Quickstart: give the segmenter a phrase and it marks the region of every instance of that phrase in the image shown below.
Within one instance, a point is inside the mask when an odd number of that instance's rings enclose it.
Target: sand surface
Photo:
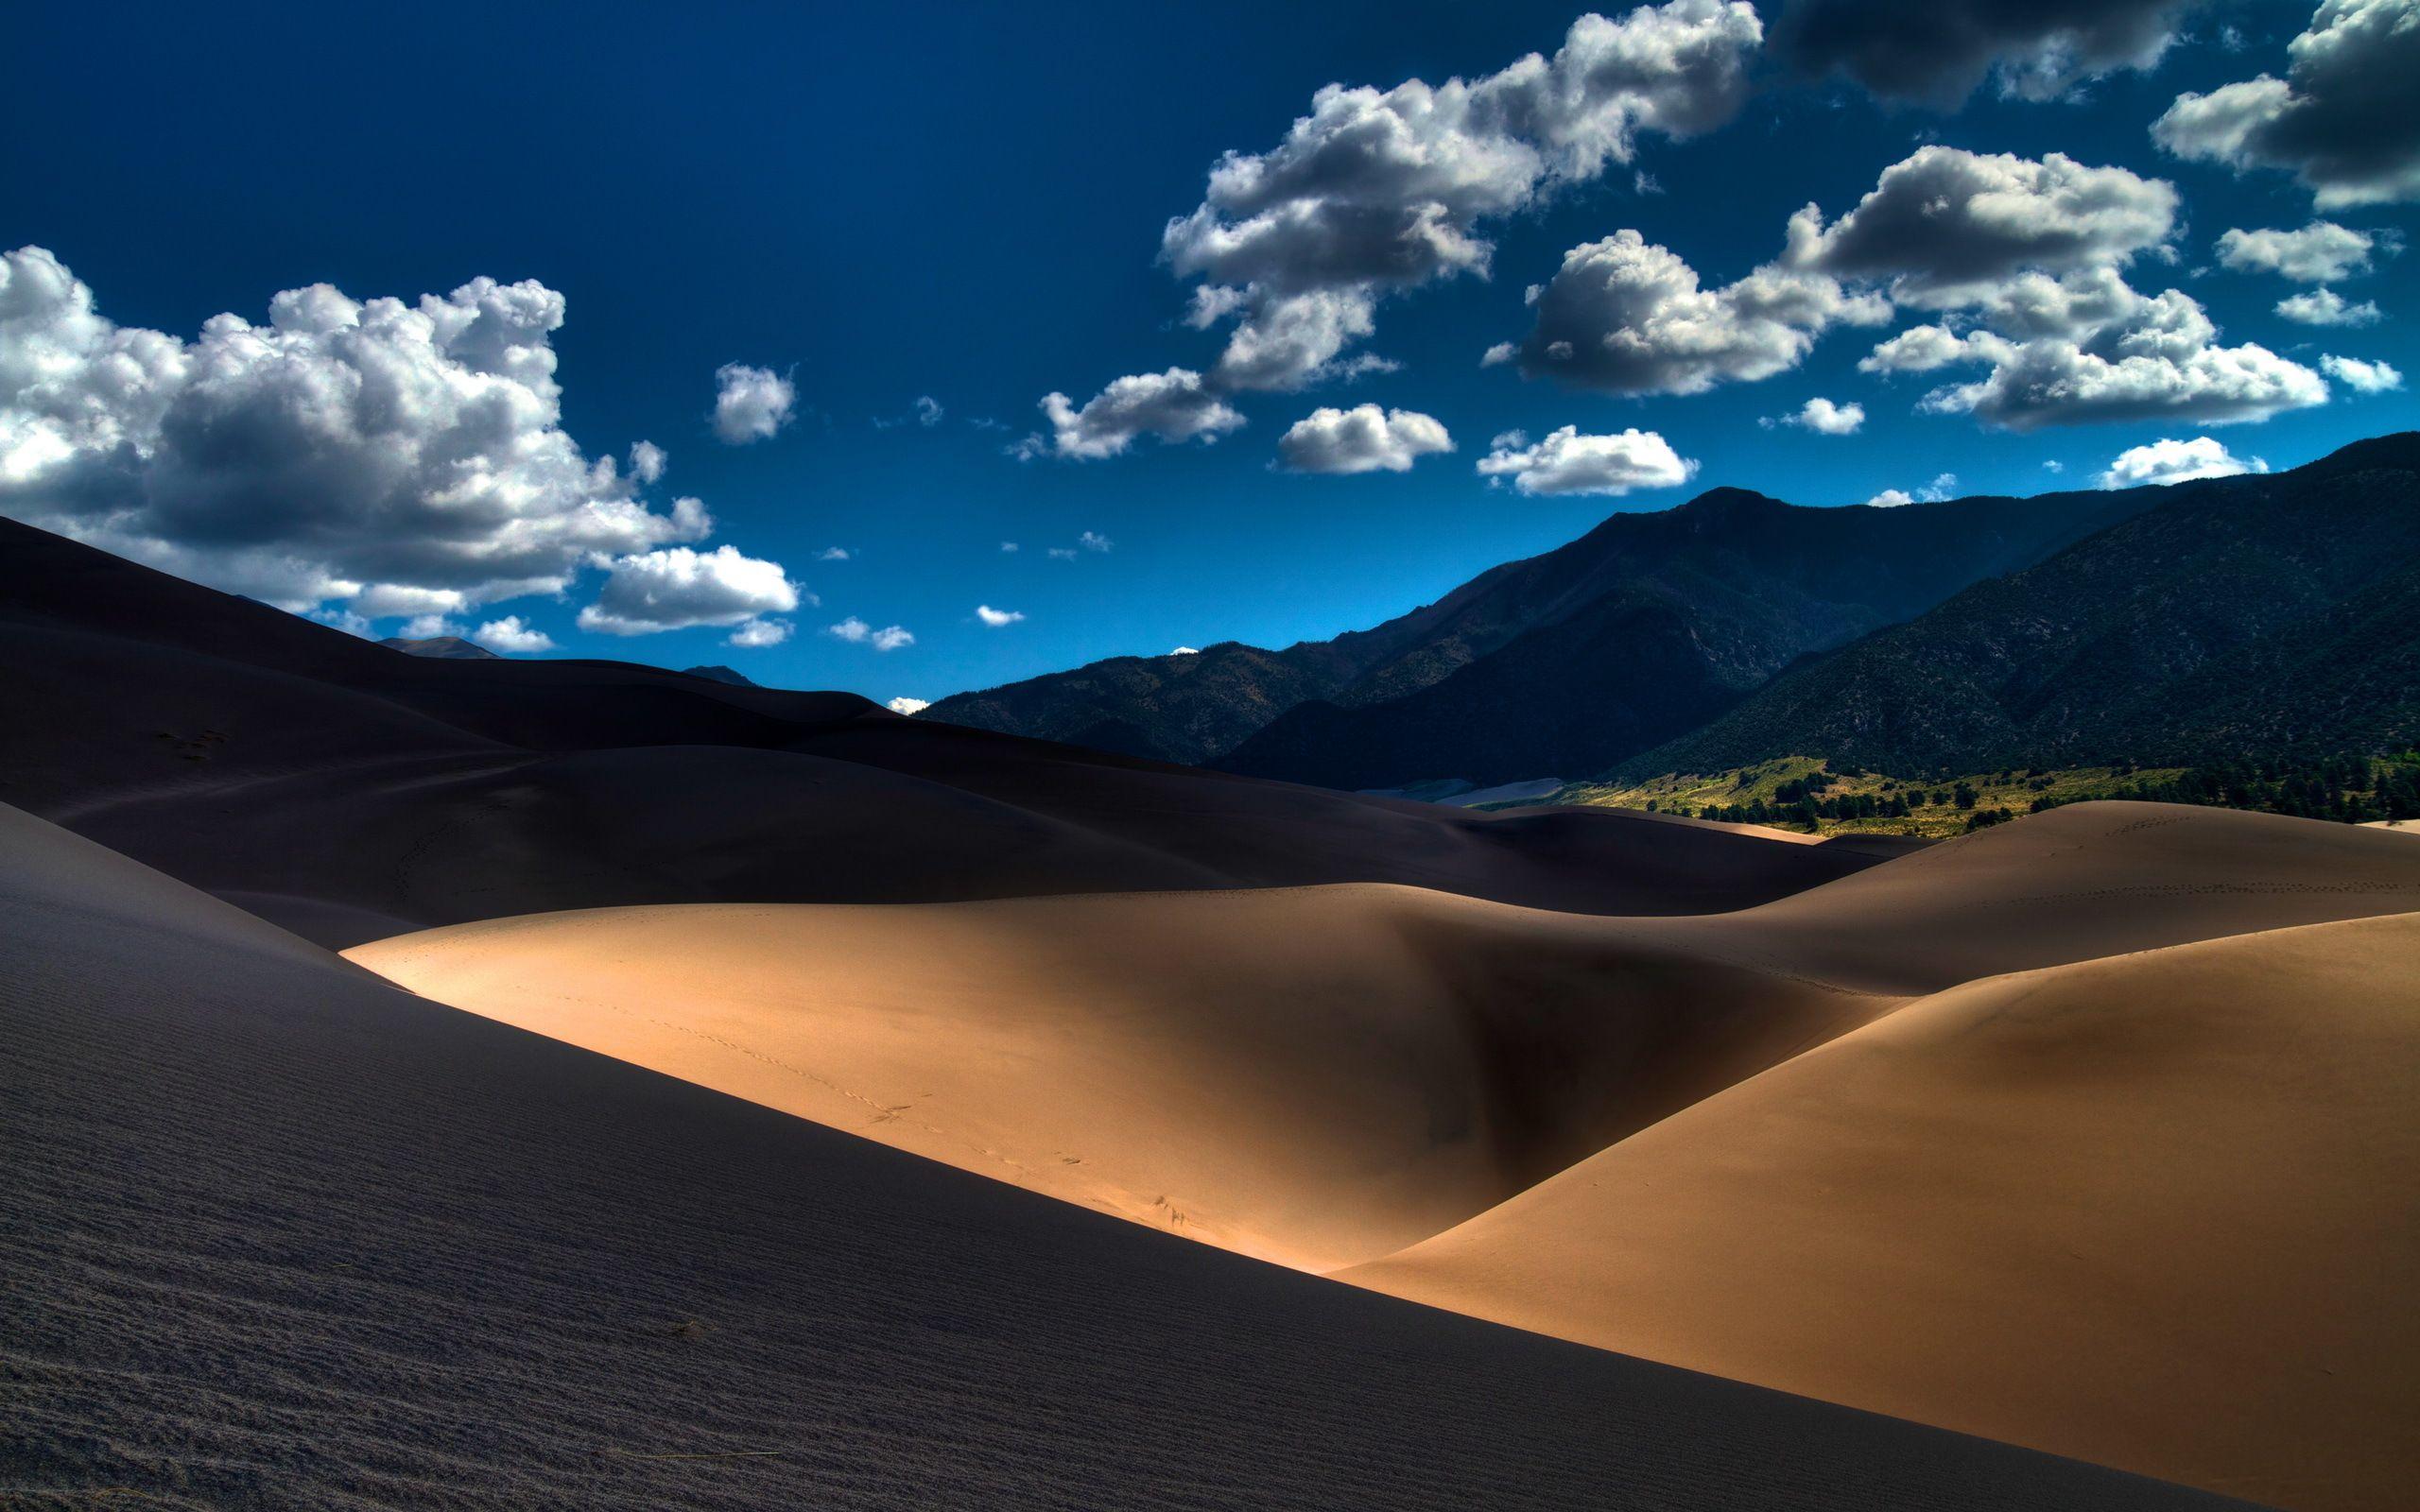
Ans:
[[[0,811],[0,1503],[12,1507],[386,1508],[1409,1507],[2149,1509],[2222,1504],[2161,1484],[1495,1327],[1165,1237],[401,993],[291,935],[5,806]]]
[[[2379,1194],[2412,1190],[2420,1163],[2394,1115],[2419,1095],[2420,950],[2420,851],[2374,831],[2213,810],[2106,802],[2072,806],[1918,851],[1759,907],[1707,918],[1592,919],[1388,886],[1089,897],[912,907],[672,906],[536,916],[410,935],[353,949],[348,957],[426,996],[1015,1184],[1189,1237],[1522,1326],[2293,1506],[2363,1508],[2413,1462],[2383,1432],[2420,1409],[2420,1375],[2387,1367],[2389,1330],[2360,1363],[2338,1357],[2344,1331],[2420,1279],[2420,1230]],[[2000,1047],[1943,1004],[2033,1000],[2051,982],[2066,1040]],[[1826,1072],[1931,1025],[1938,1046],[1889,1097]],[[2191,946],[2218,954],[2155,1021],[2141,994]],[[1844,1209],[1835,1159],[1868,1161],[1889,1200]],[[2240,1242],[2191,1242],[2195,1218],[2250,1228]],[[2286,1011],[2299,980],[2343,1022]],[[2256,1109],[2252,1067],[2293,1095]],[[2012,1088],[2006,1107],[1973,1091],[1997,1075]]]
[[[1931,996],[1657,1125],[1468,1224],[1347,1277],[1357,1283],[1622,1350],[2160,1475],[2285,1507],[2385,1511],[2411,1504],[2420,1387],[2420,914],[2279,930],[1988,980]]]

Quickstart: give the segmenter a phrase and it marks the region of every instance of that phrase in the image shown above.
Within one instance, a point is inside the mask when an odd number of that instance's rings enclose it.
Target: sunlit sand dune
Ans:
[[[1588,920],[1398,887],[1133,895],[902,907],[684,906],[603,910],[457,926],[355,948],[350,957],[424,995],[1054,1195],[1289,1264],[1321,1270],[1383,1255],[1477,1213],[1626,1133],[1892,1006],[1896,1001],[1686,953],[1653,921]]]
[[[2420,1411],[2420,914],[2288,929],[1989,980],[1927,998],[1643,1131],[1467,1225],[1346,1277],[1361,1284],[1599,1345],[2298,1508],[2386,1509],[2411,1505],[2411,1434]]]
[[[2409,1111],[2420,1088],[2420,852],[2399,836],[2207,809],[2081,804],[1899,857],[1845,879],[1734,915],[1658,919],[1570,917],[1388,885],[1106,896],[908,906],[666,906],[535,916],[412,934],[354,949],[349,958],[428,997],[1075,1203],[1253,1255],[1554,1334],[2299,1507],[2379,1506],[2394,1427],[2420,1408],[2420,1336],[2368,1328],[2420,1274],[2420,1224],[2401,1198],[2420,1178]]]

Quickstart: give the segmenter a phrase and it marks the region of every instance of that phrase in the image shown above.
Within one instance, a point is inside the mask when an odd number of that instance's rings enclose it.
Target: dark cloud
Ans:
[[[2176,24],[2199,0],[1793,0],[1774,26],[1772,48],[1803,75],[1848,77],[1881,99],[1955,108],[1990,76],[2006,94],[2034,100],[2055,98],[2083,80],[2123,69],[2146,69],[2155,65],[2174,38]]]

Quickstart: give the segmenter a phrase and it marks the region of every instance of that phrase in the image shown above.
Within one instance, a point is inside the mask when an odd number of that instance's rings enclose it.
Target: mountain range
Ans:
[[[924,717],[1259,776],[1364,791],[1455,778],[1477,785],[1622,772],[1720,769],[1794,752],[1921,767],[2114,759],[2189,761],[2213,750],[2370,746],[2412,738],[2413,659],[2393,628],[2413,601],[2412,499],[2420,434],[2360,441],[2298,470],[2175,485],[1883,507],[1804,507],[1737,489],[1716,489],[1667,512],[1616,515],[1564,548],[1489,570],[1438,601],[1370,629],[1274,651],[1230,642],[1186,655],[1116,659],[937,702]]]

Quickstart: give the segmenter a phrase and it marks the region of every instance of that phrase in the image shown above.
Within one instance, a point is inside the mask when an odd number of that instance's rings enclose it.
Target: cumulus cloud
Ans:
[[[1229,152],[1212,169],[1202,203],[1165,228],[1162,257],[1180,277],[1200,277],[1190,318],[1199,327],[1237,320],[1212,379],[1224,388],[1290,389],[1333,373],[1344,347],[1372,334],[1374,307],[1386,294],[1467,272],[1485,273],[1494,250],[1482,226],[1528,208],[1560,186],[1597,179],[1610,163],[1630,163],[1641,133],[1691,136],[1728,122],[1748,94],[1746,65],[1763,37],[1754,7],[1737,0],[1675,0],[1614,18],[1582,15],[1552,58],[1530,54],[1495,74],[1432,86],[1415,78],[1388,90],[1329,84],[1276,146],[1257,154]]]
[[[901,696],[889,699],[885,707],[893,713],[911,717],[920,713],[931,706],[931,700]]]
[[[519,615],[510,615],[482,623],[469,638],[489,649],[502,653],[537,653],[554,648],[556,643],[547,634],[530,626]]]
[[[1932,503],[1945,501],[1951,497],[1957,486],[1957,475],[1951,472],[1938,473],[1927,485],[1911,492],[1895,488],[1882,490],[1865,502],[1869,507],[1899,507],[1917,503]]]
[[[1408,472],[1420,455],[1450,452],[1455,447],[1443,424],[1425,414],[1401,409],[1384,410],[1373,403],[1346,410],[1322,406],[1291,426],[1279,441],[1279,451],[1288,469],[1305,473],[1348,474],[1378,471]]]
[[[1508,482],[1521,493],[1534,495],[1599,494],[1621,495],[1635,490],[1679,486],[1696,473],[1699,463],[1680,457],[1660,434],[1632,429],[1610,435],[1580,435],[1575,426],[1564,426],[1531,445],[1525,434],[1514,430],[1494,438],[1489,455],[1477,462],[1477,472],[1498,487]]]
[[[1083,550],[1098,554],[1105,554],[1114,550],[1114,542],[1103,534],[1090,529],[1080,533],[1078,543]]]
[[[666,469],[668,458],[665,450],[649,441],[643,439],[632,444],[629,455],[630,472],[641,484],[652,484],[660,480]]]
[[[2371,272],[2375,238],[2369,233],[2320,219],[2299,230],[2228,230],[2217,240],[2216,249],[2221,266],[2236,271],[2274,274],[2301,283],[2328,284]]]
[[[1760,380],[1797,366],[1821,333],[1835,323],[1878,324],[1890,318],[1890,304],[1877,295],[1851,293],[1828,274],[1766,266],[1721,288],[1702,289],[1698,273],[1678,255],[1630,229],[1569,249],[1554,276],[1534,293],[1535,325],[1519,348],[1491,352],[1491,360],[1512,355],[1526,377],[1548,376],[1583,388],[1619,394],[1698,393],[1720,382]]]
[[[595,603],[582,610],[577,619],[580,628],[609,634],[632,635],[706,626],[735,626],[762,614],[794,611],[803,597],[778,562],[747,557],[727,544],[708,553],[679,546],[615,558]]]
[[[1777,425],[1792,426],[1825,436],[1844,436],[1856,434],[1863,424],[1866,415],[1863,405],[1856,401],[1841,405],[1824,397],[1811,397],[1797,410],[1782,416],[1767,418],[1759,422],[1769,428]]]
[[[552,334],[564,323],[563,297],[539,284],[476,279],[441,297],[357,301],[324,284],[277,294],[262,325],[229,313],[211,318],[193,340],[113,323],[98,312],[92,290],[47,250],[30,246],[0,257],[0,511],[180,575],[298,610],[333,600],[364,616],[456,610],[526,594],[561,593],[586,563],[706,537],[713,521],[694,498],[656,509],[641,498],[642,485],[660,472],[661,452],[634,446],[627,474],[609,455],[590,459],[562,429]]]
[[[2321,366],[2328,375],[2362,394],[2374,394],[2401,389],[2404,378],[2399,370],[2384,361],[2367,361],[2336,355],[2325,355],[2321,360]]]
[[[913,409],[919,424],[926,429],[937,426],[944,417],[944,407],[936,400],[929,396],[920,396],[914,401]]]
[[[1983,365],[1991,369],[1982,379],[1934,388],[1919,406],[1935,413],[1971,413],[1987,425],[2022,431],[2061,424],[2164,419],[2219,424],[2257,420],[2327,401],[2326,384],[2311,369],[2253,343],[2222,348],[2203,306],[2177,289],[2145,297],[2106,267],[2057,277],[2030,272],[1978,294],[1973,330],[1938,325],[1916,326],[1880,344],[1859,366],[1872,372],[1925,372],[1955,365]]]
[[[1011,450],[1024,458],[1042,455],[1046,449],[1063,457],[1091,460],[1119,455],[1143,435],[1172,443],[1197,439],[1211,440],[1244,424],[1244,418],[1207,387],[1199,373],[1179,367],[1165,371],[1118,377],[1079,409],[1063,393],[1051,392],[1040,404],[1052,430],[1047,444],[1037,435]]]
[[[1199,648],[1184,645],[1180,645],[1173,648],[1168,654],[1172,656],[1187,656],[1200,654]]]
[[[2275,314],[2293,322],[2315,326],[2363,326],[2377,323],[2385,318],[2375,301],[2349,301],[2332,288],[2322,287],[2288,297],[2275,304]]]
[[[2240,171],[2270,169],[2292,173],[2323,209],[2420,198],[2420,0],[2325,0],[2302,33],[2290,43],[2287,77],[2265,74],[2203,94],[2182,94],[2151,129],[2155,142],[2179,157],[2221,163]]]
[[[399,637],[409,640],[423,640],[459,636],[462,627],[458,622],[440,614],[426,613],[410,618],[399,630]]]
[[[989,627],[998,628],[1024,621],[1027,617],[1023,612],[997,609],[985,604],[977,606],[976,614],[980,623]]]
[[[999,543],[999,550],[1005,554],[1014,554],[1021,550],[1020,542],[1004,541]]]
[[[1074,547],[1048,547],[1046,552],[1048,558],[1055,560],[1076,560],[1080,553]]]
[[[2205,436],[2187,440],[2166,438],[2121,452],[2096,479],[2100,489],[2112,490],[2152,485],[2166,486],[2197,479],[2223,477],[2268,471],[2268,464],[2259,457],[2237,458],[2219,440]]]
[[[2193,0],[1919,0],[1915,3],[1876,4],[1872,0],[1794,0],[1774,28],[1774,51],[1806,76],[1843,75],[1886,100],[1949,108],[1960,104],[1989,76],[2003,95],[2040,102],[2067,94],[2080,83],[2113,72],[2153,68],[2175,40],[2177,24]]]
[[[853,554],[846,548],[835,545],[826,548],[818,555],[818,560],[825,562],[838,562],[852,559]]]
[[[1851,278],[1887,280],[1899,301],[1941,308],[1965,302],[2021,273],[2121,266],[2149,249],[2163,249],[2175,229],[2178,196],[2171,184],[2118,167],[2092,167],[2055,151],[2038,160],[1929,145],[1886,169],[1858,205],[1826,227],[1818,207],[1809,204],[1789,220],[1785,265]]]
[[[789,620],[776,618],[749,619],[736,626],[726,639],[726,644],[745,649],[762,648],[785,643],[792,637],[794,627]]]
[[[873,650],[885,652],[903,648],[915,643],[915,635],[896,624],[877,630],[857,616],[851,616],[828,627],[828,633],[844,642],[871,645]]]
[[[716,369],[717,390],[712,419],[715,435],[726,444],[739,445],[771,438],[792,421],[796,388],[790,379],[769,369],[734,363]]]

